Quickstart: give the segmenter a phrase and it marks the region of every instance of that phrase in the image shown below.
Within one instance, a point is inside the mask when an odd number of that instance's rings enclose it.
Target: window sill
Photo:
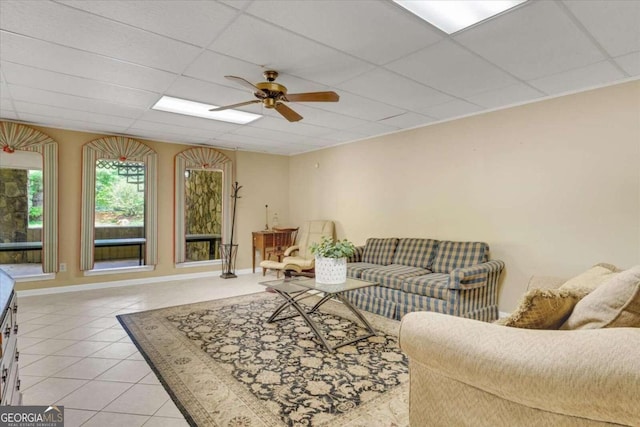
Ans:
[[[151,271],[155,270],[155,266],[151,265],[146,266],[126,267],[92,270],[84,271],[84,276],[94,276],[116,274]]]
[[[197,267],[214,266],[221,265],[222,261],[220,259],[216,260],[198,261],[193,261],[175,264],[176,269],[177,268],[193,268]]]

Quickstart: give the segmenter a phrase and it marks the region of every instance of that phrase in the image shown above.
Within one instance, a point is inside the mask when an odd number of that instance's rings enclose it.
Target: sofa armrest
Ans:
[[[501,260],[492,260],[484,263],[462,268],[458,268],[451,271],[450,276],[449,289],[471,289],[486,286],[489,280],[495,280],[496,282],[505,265]]]
[[[294,246],[289,247],[285,250],[284,255],[284,257],[292,256],[290,255],[300,249],[298,245],[294,245]]]
[[[355,246],[355,251],[353,255],[347,258],[347,262],[349,263],[358,262],[362,262],[362,258],[364,251],[365,246]]]
[[[518,329],[431,312],[414,312],[404,316],[400,330],[400,346],[410,359],[410,364],[416,363],[430,371],[515,403],[559,414],[627,425],[640,425],[640,407],[637,400],[640,392],[640,328],[615,328],[588,330],[558,331]],[[421,379],[412,377],[411,382]]]

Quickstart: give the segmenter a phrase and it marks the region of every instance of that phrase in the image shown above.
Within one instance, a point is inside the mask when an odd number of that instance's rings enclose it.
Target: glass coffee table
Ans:
[[[349,278],[343,283],[337,284],[327,284],[317,283],[314,278],[300,277],[292,277],[279,280],[260,282],[260,284],[273,290],[285,300],[271,315],[266,322],[270,323],[301,316],[318,338],[324,347],[330,352],[336,349],[376,335],[376,332],[359,310],[342,294],[346,292],[366,287],[377,286],[377,283]],[[366,329],[368,333],[332,346],[322,334],[317,324],[309,315],[317,311],[324,304],[331,299],[335,299],[343,303],[356,317]],[[300,305],[300,301],[316,295],[321,299],[309,310]],[[277,317],[289,307],[294,309],[297,313],[289,316]],[[325,295],[317,295],[318,291]]]

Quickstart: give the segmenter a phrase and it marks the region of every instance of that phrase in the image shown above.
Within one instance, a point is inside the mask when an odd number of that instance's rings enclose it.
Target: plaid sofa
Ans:
[[[375,282],[380,285],[350,292],[347,297],[361,309],[399,320],[407,313],[415,311],[431,311],[485,321],[492,321],[498,318],[497,294],[499,277],[505,264],[498,260],[489,260],[489,246],[483,242],[459,242],[417,238],[369,238],[365,245],[357,248],[355,254],[348,260],[347,273],[349,277]]]

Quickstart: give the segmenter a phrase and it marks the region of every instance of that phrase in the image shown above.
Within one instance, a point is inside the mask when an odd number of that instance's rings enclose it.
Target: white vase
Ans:
[[[317,283],[330,284],[338,284],[346,282],[347,268],[347,258],[328,258],[315,256],[315,279]]]

